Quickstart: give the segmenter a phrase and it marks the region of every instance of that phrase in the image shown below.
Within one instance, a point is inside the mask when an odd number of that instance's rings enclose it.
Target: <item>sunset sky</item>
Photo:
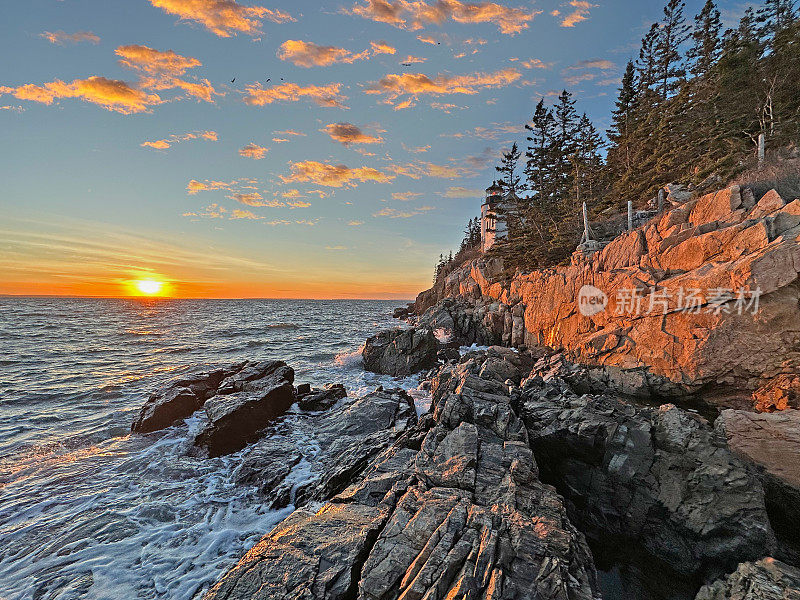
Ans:
[[[553,0],[463,3],[458,0],[364,0],[272,2],[220,0],[31,0],[3,3],[0,84],[1,167],[0,294],[126,295],[133,280],[166,281],[165,292],[178,297],[304,297],[411,298],[428,285],[438,253],[458,246],[466,220],[478,214],[482,190],[491,182],[499,153],[514,140],[524,143],[522,126],[541,96],[551,96],[567,86],[601,131],[607,127],[621,72],[649,24],[661,16],[663,0]],[[742,13],[745,3],[720,2],[727,26]],[[689,21],[702,2],[687,2]]]

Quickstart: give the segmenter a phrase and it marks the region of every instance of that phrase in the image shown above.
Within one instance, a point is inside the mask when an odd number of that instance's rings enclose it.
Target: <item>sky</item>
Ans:
[[[484,189],[492,182],[500,153],[514,141],[525,144],[523,126],[541,97],[551,102],[561,89],[568,88],[599,129],[606,129],[624,64],[637,53],[640,38],[662,13],[662,0],[557,0],[478,2],[447,0],[236,1],[232,0],[28,0],[0,6],[0,149],[0,294],[118,296],[136,294],[136,280],[164,281],[163,293],[176,297],[267,298],[412,298],[429,284],[438,254],[457,248],[467,221],[478,214]],[[742,13],[743,2],[719,2],[728,26]],[[701,0],[686,2],[689,19],[699,10]]]

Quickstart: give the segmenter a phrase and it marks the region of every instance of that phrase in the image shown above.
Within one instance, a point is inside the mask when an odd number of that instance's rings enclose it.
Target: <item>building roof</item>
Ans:
[[[497,181],[493,181],[492,185],[485,190],[488,195],[502,195],[503,191],[503,187],[499,185]]]

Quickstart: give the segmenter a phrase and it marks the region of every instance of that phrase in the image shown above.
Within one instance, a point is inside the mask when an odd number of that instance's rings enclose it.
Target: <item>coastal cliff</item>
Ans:
[[[628,377],[628,392],[643,395],[677,396],[697,392],[723,405],[740,408],[754,405],[764,411],[797,406],[800,387],[800,200],[786,201],[773,190],[758,199],[748,190],[736,186],[679,204],[591,253],[575,252],[569,265],[504,277],[499,259],[479,258],[456,269],[435,287],[420,294],[413,306],[422,326],[444,330],[462,343],[495,344],[517,347],[544,346],[564,353],[574,362],[611,371],[612,377],[623,371],[639,371],[639,383]]]

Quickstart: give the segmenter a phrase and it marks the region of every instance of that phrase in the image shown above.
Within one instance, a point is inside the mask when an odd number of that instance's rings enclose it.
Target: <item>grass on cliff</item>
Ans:
[[[747,170],[738,175],[731,183],[751,190],[757,201],[772,189],[776,190],[784,201],[789,202],[795,199],[800,199],[800,158],[774,158],[760,168],[756,167]]]

